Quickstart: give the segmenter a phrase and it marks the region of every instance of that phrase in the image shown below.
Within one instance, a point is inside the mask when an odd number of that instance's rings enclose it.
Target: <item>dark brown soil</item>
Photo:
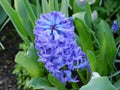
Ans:
[[[14,68],[15,63],[14,60],[15,56],[18,51],[19,47],[19,43],[21,40],[20,38],[13,27],[13,26],[10,21],[6,26],[0,33],[0,41],[3,45],[5,47],[4,51],[3,49],[0,49],[0,90],[18,90],[17,87],[17,83],[16,76],[12,74],[12,72]]]

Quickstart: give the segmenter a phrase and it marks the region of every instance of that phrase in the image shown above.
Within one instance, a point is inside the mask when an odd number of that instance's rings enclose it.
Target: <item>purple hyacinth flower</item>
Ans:
[[[64,15],[60,12],[55,12],[55,11],[48,14],[43,15],[45,14],[43,14],[39,17],[41,18],[37,20],[36,24],[36,28],[40,30],[44,30],[48,35],[52,35],[53,38],[58,39],[62,37],[63,36],[68,34],[68,31],[70,33],[71,31],[71,34],[74,30],[74,28],[71,18],[66,18],[65,15]]]
[[[88,60],[86,55],[85,54],[77,44],[75,38],[74,31],[74,27],[73,22],[71,18],[67,18],[60,12],[55,12],[56,11],[43,15],[40,16],[40,19],[37,20],[35,30],[34,28],[35,42],[35,47],[38,51],[38,56],[40,57],[38,61],[43,62],[45,66],[46,69],[51,73],[59,80],[63,83],[65,84],[67,82],[77,82],[80,80],[77,80],[77,75],[73,74],[73,72],[77,69],[82,69],[87,68],[90,72],[90,68]]]
[[[116,32],[119,28],[117,20],[114,20],[112,27],[113,32]]]

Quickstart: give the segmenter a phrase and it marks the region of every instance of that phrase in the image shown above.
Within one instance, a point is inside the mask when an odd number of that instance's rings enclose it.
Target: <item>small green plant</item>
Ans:
[[[26,70],[18,64],[17,65],[16,63],[15,68],[13,72],[13,75],[14,73],[17,77],[18,83],[17,81],[18,87],[18,89],[24,88],[22,89],[26,90],[34,90],[29,88],[26,86],[27,81],[28,81],[32,78],[29,77],[29,73],[26,71],[28,70]]]
[[[0,33],[5,26],[10,20],[11,19],[7,18],[7,14],[6,13],[2,7],[0,4],[0,27],[1,25],[0,29]],[[8,0],[10,4],[12,2],[13,1],[9,0]]]

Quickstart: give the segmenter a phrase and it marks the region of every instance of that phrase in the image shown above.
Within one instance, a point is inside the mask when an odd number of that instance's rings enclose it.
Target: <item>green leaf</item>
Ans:
[[[6,25],[10,20],[10,18],[9,18],[6,20],[5,21],[0,28],[0,33]]]
[[[118,36],[115,41],[115,42],[117,46],[120,42],[120,36]]]
[[[67,90],[63,84],[52,75],[50,73],[48,76],[48,79],[53,86],[54,86],[59,90]]]
[[[30,5],[34,13],[36,18],[37,18],[37,4],[35,3],[30,3]],[[37,3],[37,0],[36,1]],[[31,20],[30,19],[30,21],[31,21]]]
[[[31,22],[30,24],[32,24],[31,27],[30,33],[31,41],[34,42],[34,38],[33,31],[35,24],[35,22],[37,18],[35,15],[35,14],[29,1],[30,0],[24,0],[25,5],[28,16]]]
[[[49,0],[49,3],[50,11],[53,11],[54,9],[54,0]]]
[[[0,0],[0,3],[3,8],[10,18],[16,29],[21,38],[29,45],[30,42],[29,41],[27,38],[27,34],[25,28],[19,18],[18,15],[14,9],[12,8],[7,0]]]
[[[27,82],[27,86],[30,87],[32,87],[34,89],[39,89],[52,90],[58,90],[56,88],[52,87],[48,80],[45,78],[39,77],[35,77],[37,78],[32,78],[31,80]]]
[[[1,26],[3,22],[4,22],[7,17],[7,15],[1,6],[0,7],[0,24]]]
[[[97,63],[97,62],[95,54],[91,51],[88,50],[87,52],[88,60],[89,60],[92,71],[93,72],[95,72],[97,68],[96,69]]]
[[[1,42],[0,43],[0,48],[1,46],[0,51],[2,47],[3,51],[5,48]]]
[[[46,87],[43,89],[48,90],[59,90],[53,87]]]
[[[59,11],[59,5],[58,0],[49,0],[49,5],[51,13],[53,11]]]
[[[43,74],[43,68],[41,68],[37,60],[38,60],[38,57],[36,53],[35,49],[33,45],[32,44],[30,48],[29,48],[27,53],[22,51],[19,51],[16,56],[15,58],[15,62],[22,66],[23,67],[29,72],[32,77],[36,77],[44,75]]]
[[[50,8],[48,3],[47,0],[42,0],[42,8],[43,14],[49,13],[50,12]]]
[[[91,21],[92,23],[91,14],[91,9],[89,4],[88,1],[85,5],[85,12],[86,12],[85,16],[85,20],[89,28],[91,28],[91,23],[92,25]]]
[[[84,22],[76,17],[74,19],[75,25],[79,35],[81,42],[82,47],[85,52],[87,52],[87,50],[93,51],[94,53],[93,45],[92,44],[91,35],[89,31],[88,33],[89,30],[84,23]],[[74,17],[74,16],[73,15],[73,17]]]
[[[35,22],[36,18],[37,19],[34,13],[30,4],[28,0],[24,0],[25,6],[26,6],[26,10],[31,21],[33,25],[34,28]]]
[[[104,34],[102,38],[102,42],[100,43],[102,43],[100,48],[99,55],[98,61],[99,59],[98,63],[98,67],[97,65],[99,73],[102,75],[104,72],[104,74],[107,73],[106,68],[107,70],[107,65],[106,67],[107,62],[105,61],[106,53],[107,48],[106,50],[107,47],[106,44],[107,46],[106,37],[106,33],[102,33]],[[101,68],[99,68],[99,65],[101,65]]]
[[[4,22],[7,17],[7,15],[3,8],[2,8],[0,4],[0,25]],[[11,4],[11,0],[7,0],[10,2]]]
[[[79,90],[117,90],[111,83],[107,77],[98,77],[100,78],[95,78],[89,81],[90,82],[86,85],[81,87]]]
[[[80,0],[70,0],[70,3],[72,7],[74,13],[77,13],[82,11],[81,5],[82,5],[80,2]]]
[[[96,34],[99,42],[100,44],[100,46],[97,61],[98,59],[98,66],[97,64],[98,68],[98,72],[102,75],[106,75],[110,74],[111,70],[114,71],[113,68],[112,64],[114,59],[114,56],[116,51],[116,47],[114,38],[111,30],[109,26],[105,21],[101,20],[100,23],[99,23],[95,25],[97,30],[96,29]],[[99,67],[100,65],[101,67],[101,68]]]
[[[85,24],[87,25],[85,21],[85,16],[86,12],[81,12],[73,14],[72,18],[73,16],[73,21],[76,17],[77,18],[81,19],[84,23]]]
[[[81,43],[80,38],[76,33],[75,35],[77,44],[80,46],[81,46]]]
[[[54,0],[54,7],[56,11],[59,11],[59,7],[58,0]]]
[[[103,13],[107,13],[108,11],[108,10],[102,7],[97,7],[96,5],[95,9],[100,12]]]
[[[15,3],[14,2],[15,8],[17,12],[18,16],[22,23],[25,28],[25,30],[28,36],[31,36],[31,34],[33,34],[32,30],[33,32],[32,28],[33,30],[33,28],[30,21],[29,14],[27,12],[24,1],[22,0],[16,0],[14,1]],[[34,39],[32,37],[30,38]],[[23,14],[23,12],[24,12],[24,13]]]
[[[37,4],[36,8],[37,18],[40,18],[40,14],[42,13],[41,7],[39,1],[40,0],[36,0],[36,4]]]
[[[69,16],[68,13],[69,1],[70,0],[62,0],[61,8],[61,12],[67,16],[68,17]]]

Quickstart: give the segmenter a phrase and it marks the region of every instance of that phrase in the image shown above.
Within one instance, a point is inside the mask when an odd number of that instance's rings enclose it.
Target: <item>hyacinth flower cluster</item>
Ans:
[[[74,31],[74,27],[73,22],[71,16],[70,18],[66,18],[65,15],[60,12],[53,11],[53,12],[46,14],[44,14],[40,15],[40,20],[39,18],[36,22],[36,26],[34,30],[35,40],[35,47],[38,51],[38,56],[40,57],[38,61],[44,63],[46,69],[55,77],[63,83],[72,82],[77,82],[80,81],[76,78],[78,77],[76,73],[75,75],[74,72],[78,69],[82,69],[86,68],[89,70],[90,70],[89,63],[86,55],[85,54],[77,44],[75,38]]]
[[[114,20],[113,23],[112,28],[113,32],[116,32],[119,28],[117,20]]]

